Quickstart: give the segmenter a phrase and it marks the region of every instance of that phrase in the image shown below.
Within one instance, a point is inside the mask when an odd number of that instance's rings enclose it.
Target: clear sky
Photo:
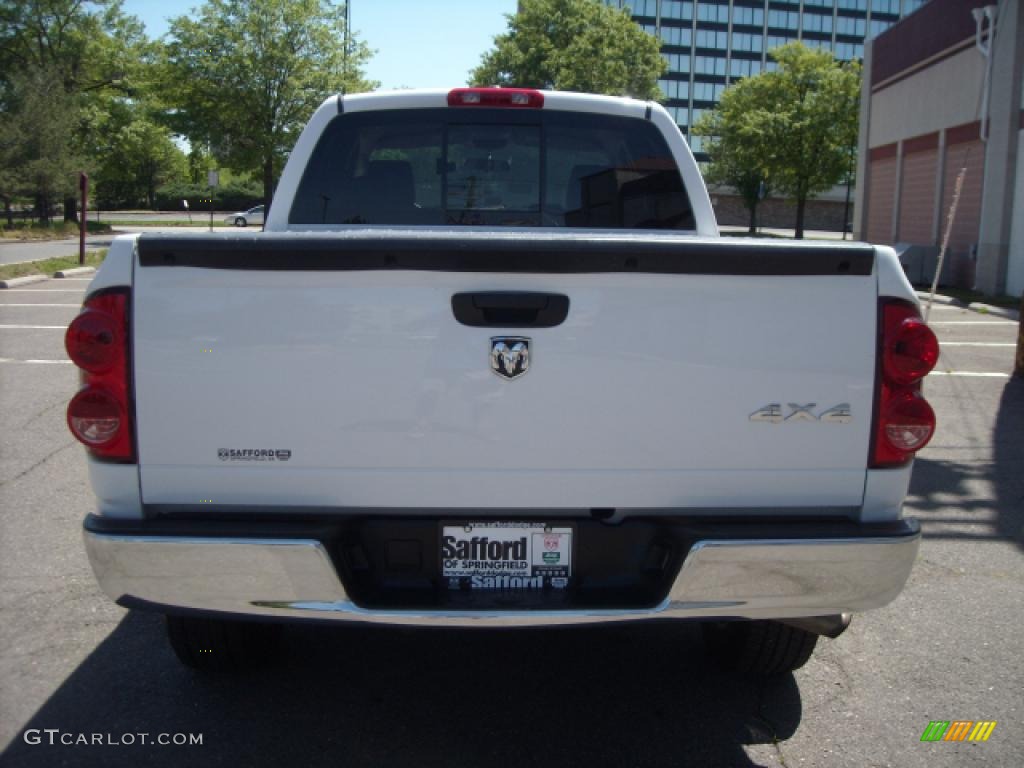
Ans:
[[[356,0],[351,0],[351,21],[353,30],[376,52],[367,68],[367,77],[381,82],[382,88],[407,87],[452,87],[466,84],[469,70],[477,65],[483,52],[490,48],[494,36],[504,31],[506,26],[504,14],[515,12],[516,0]],[[150,37],[158,37],[166,33],[168,17],[188,14],[192,8],[202,4],[191,0],[124,0],[123,11],[142,19]]]

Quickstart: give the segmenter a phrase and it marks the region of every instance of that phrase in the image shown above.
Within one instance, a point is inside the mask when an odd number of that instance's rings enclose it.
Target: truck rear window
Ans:
[[[695,229],[693,212],[677,167],[659,130],[646,120],[583,113],[543,111],[433,109],[380,111],[339,115],[326,129],[312,154],[289,214],[291,224],[475,225],[519,227],[572,227],[618,229]]]

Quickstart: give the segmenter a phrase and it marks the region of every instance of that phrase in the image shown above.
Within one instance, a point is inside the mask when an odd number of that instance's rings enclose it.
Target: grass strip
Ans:
[[[36,223],[22,224],[9,229],[4,225],[0,225],[0,239],[14,241],[42,241],[66,239],[77,237],[81,233],[77,223],[61,221],[45,225]],[[111,232],[111,225],[106,222],[87,221],[87,234],[106,234]]]
[[[108,249],[98,249],[86,252],[85,265],[80,265],[77,254],[64,257],[49,258],[45,260],[4,265],[0,265],[0,279],[8,279],[40,274],[47,275],[53,275],[56,271],[84,266],[98,267],[104,260]]]

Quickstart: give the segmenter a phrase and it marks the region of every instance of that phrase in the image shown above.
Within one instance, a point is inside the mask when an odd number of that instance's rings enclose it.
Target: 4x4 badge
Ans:
[[[817,403],[788,403],[788,414],[784,413],[782,403],[773,403],[760,408],[749,416],[750,421],[772,423],[790,423],[806,421],[845,424],[850,423],[852,419],[851,406],[847,403],[840,404],[827,409],[816,415],[813,411],[816,407]]]
[[[490,363],[492,371],[503,378],[514,379],[526,373],[530,364],[530,339],[523,337],[492,337],[491,341]]]

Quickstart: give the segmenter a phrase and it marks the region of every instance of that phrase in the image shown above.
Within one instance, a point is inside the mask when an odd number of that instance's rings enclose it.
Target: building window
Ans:
[[[726,72],[726,59],[718,57],[697,56],[695,60],[695,67],[694,71],[699,74],[719,75],[724,76]]]
[[[729,73],[731,77],[736,78],[747,77],[759,74],[761,70],[761,62],[758,60],[749,60],[733,58],[730,61],[730,68]]]
[[[795,36],[773,36],[771,35],[766,38],[765,49],[770,52],[774,49],[794,40],[795,40]]]
[[[670,72],[681,73],[688,73],[690,69],[690,53],[683,54],[675,53],[665,54],[661,54],[668,64]]]
[[[827,33],[832,33],[832,16],[825,16],[813,13],[804,13],[803,26],[804,31],[809,31]]]
[[[634,16],[638,16],[657,17],[657,0],[623,0],[622,7],[630,9]]]
[[[738,33],[734,32],[732,36],[732,50],[737,51],[744,51],[761,52],[763,48],[763,36],[756,34]]]
[[[853,18],[840,16],[837,20],[836,25],[836,32],[840,35],[861,37],[865,37],[866,27],[866,23],[864,18]]]
[[[827,40],[821,40],[808,38],[804,38],[803,43],[806,46],[810,48],[828,51],[831,51],[831,41]]]
[[[727,32],[721,31],[698,29],[696,35],[696,46],[699,48],[710,48],[725,51],[727,46]]]
[[[698,21],[704,21],[717,22],[725,24],[728,23],[728,19],[729,13],[728,4],[720,5],[712,4],[704,2],[700,2],[698,6]]]
[[[900,0],[872,0],[871,7],[873,13],[885,13],[894,15],[898,15],[900,11]]]
[[[892,26],[892,22],[876,19],[872,19],[870,26],[870,37],[873,39]]]
[[[661,28],[661,39],[665,44],[677,46],[690,46],[692,42],[692,30],[688,27],[678,27],[663,25]]]
[[[796,30],[799,25],[799,13],[775,10],[769,11],[768,26],[772,28]]]
[[[867,0],[838,0],[838,8],[845,9],[863,11],[867,11]]]
[[[754,8],[735,6],[733,9],[733,25],[763,26],[764,20],[764,11],[760,8]]]
[[[658,84],[666,98],[670,99],[685,100],[689,99],[689,81],[685,80],[659,80]]]
[[[863,45],[850,43],[837,43],[835,49],[835,54],[836,58],[846,61],[863,58]]]
[[[706,82],[695,82],[693,88],[694,101],[705,101],[709,102],[714,101],[716,97],[715,92],[715,84]]]
[[[663,53],[662,57],[669,62],[669,72],[673,72],[686,73],[690,71],[690,53]]]
[[[661,19],[673,19],[692,20],[693,16],[693,2],[681,2],[678,0],[663,0],[661,10]]]

